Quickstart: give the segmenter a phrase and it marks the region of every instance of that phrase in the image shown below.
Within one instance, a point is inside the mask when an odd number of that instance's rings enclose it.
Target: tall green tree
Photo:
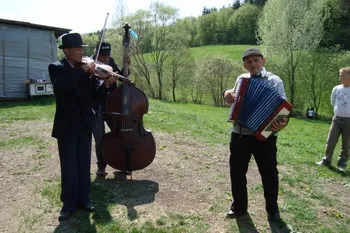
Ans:
[[[239,8],[240,8],[241,4],[240,0],[235,0],[232,6],[233,9],[236,10]]]
[[[180,42],[178,45],[177,49],[172,50],[172,52],[167,62],[167,72],[169,79],[170,87],[171,85],[172,97],[173,101],[175,102],[177,101],[176,92],[177,88],[182,85],[183,88],[186,82],[186,79],[192,79],[192,78],[194,71],[193,67],[194,61],[189,55],[189,49]]]
[[[216,44],[217,42],[217,38],[218,22],[217,20],[218,12],[212,12],[214,13],[204,15],[198,18],[197,21],[199,38],[201,42],[201,45],[205,45]]]
[[[164,66],[166,61],[171,54],[174,49],[177,49],[178,43],[177,39],[175,35],[175,24],[177,16],[177,9],[173,7],[169,6],[164,3],[155,2],[151,4],[151,11],[153,22],[152,21],[153,27],[152,33],[153,31],[152,49],[150,53],[150,57],[155,69],[157,75],[158,87],[158,98],[163,100],[163,92],[164,70]]]
[[[296,86],[296,72],[303,55],[315,50],[319,45],[323,35],[323,23],[327,16],[325,0],[320,0],[316,1],[310,0],[269,0],[264,7],[263,14],[259,22],[258,34],[261,44],[265,46],[266,54],[271,57],[276,56],[280,57],[281,67],[280,71],[287,79],[288,88],[291,102],[294,105]]]
[[[314,108],[316,115],[318,115],[320,107],[323,103],[329,105],[329,95],[331,92],[333,87],[338,84],[338,67],[340,58],[340,54],[335,51],[323,49],[320,49],[309,53],[305,56],[301,65],[300,66],[300,85],[303,93],[304,101],[308,101],[305,104]]]
[[[245,4],[234,12],[230,18],[228,25],[229,29],[228,31],[231,35],[229,36],[231,43],[236,44],[256,44],[257,40],[256,37],[256,33],[259,15],[261,14],[260,10],[257,6],[250,4]]]
[[[209,57],[211,58],[206,59],[199,63],[197,73],[203,78],[203,82],[205,89],[205,93],[207,93],[212,100],[215,106],[224,106],[223,96],[222,94],[229,85],[233,83],[233,74],[234,68],[231,61],[225,58],[219,56]]]
[[[262,7],[266,4],[267,0],[244,0],[244,4],[250,4],[255,5],[259,7]]]
[[[218,13],[217,22],[217,43],[220,44],[229,44],[230,37],[229,36],[229,20],[232,15],[233,15],[234,11],[234,9],[230,7],[229,8],[225,8],[221,9]]]
[[[197,25],[197,18],[193,17],[186,17],[184,18],[177,19],[177,21],[175,25],[176,34],[179,34],[183,35],[185,41],[187,41],[183,43],[190,47],[195,47],[199,45],[200,44],[198,38],[198,29],[196,25]]]
[[[350,39],[349,41],[350,35],[350,0],[328,0],[327,3],[330,9],[329,16],[325,23],[325,35],[322,41],[322,46],[327,47],[338,45],[343,49],[350,50]]]

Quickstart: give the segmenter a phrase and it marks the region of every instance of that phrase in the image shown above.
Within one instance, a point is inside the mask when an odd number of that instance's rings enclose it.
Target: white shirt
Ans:
[[[331,104],[334,108],[334,115],[340,117],[350,117],[350,87],[345,87],[341,84],[342,85],[338,85],[333,88],[331,96]]]

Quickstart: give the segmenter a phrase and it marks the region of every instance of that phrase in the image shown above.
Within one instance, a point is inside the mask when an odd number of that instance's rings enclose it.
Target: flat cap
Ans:
[[[244,61],[245,58],[249,56],[259,56],[263,57],[263,56],[261,52],[258,48],[249,48],[245,50],[242,55],[242,60]]]

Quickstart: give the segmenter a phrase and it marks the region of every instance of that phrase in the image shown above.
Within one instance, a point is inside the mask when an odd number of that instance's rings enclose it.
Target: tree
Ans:
[[[209,9],[205,7],[204,6],[202,13],[202,15],[210,14],[211,13],[210,9]]]
[[[235,0],[232,6],[233,9],[236,10],[241,7],[241,5],[240,0]]]
[[[205,87],[205,91],[210,97],[212,99],[215,106],[224,106],[223,96],[222,94],[229,84],[231,84],[233,75],[232,74],[234,69],[230,60],[217,56],[215,57],[211,57],[202,61],[199,65],[198,68],[199,75],[203,78],[204,85]]]
[[[258,18],[261,13],[258,7],[254,5],[250,4],[245,4],[233,13],[229,20],[229,29],[228,31],[232,34],[231,39],[231,43],[236,44],[256,44],[257,40],[256,39],[256,34]]]
[[[172,91],[172,98],[175,103],[176,101],[176,89],[182,82],[183,84],[182,79],[187,79],[185,78],[191,79],[193,67],[194,62],[189,55],[189,49],[180,42],[178,45],[177,49],[174,49],[169,57],[168,68],[169,78]],[[181,38],[180,40],[177,41],[181,41]]]
[[[267,1],[268,0],[244,0],[244,4],[250,4],[255,5],[259,7],[263,7]]]
[[[217,20],[218,12],[212,12],[214,13],[204,15],[200,17],[197,19],[198,25],[198,30],[199,38],[201,41],[201,45],[204,45],[215,44],[217,40],[216,41],[217,35],[217,28],[218,30],[217,24],[218,24]]]
[[[325,22],[324,29],[325,27],[325,35],[322,41],[322,46],[327,47],[336,45],[340,45],[341,48],[345,49],[350,50],[350,40],[347,38],[350,38],[350,30],[349,26],[350,22],[350,0],[327,0],[327,4],[329,7],[329,18]]]
[[[320,0],[316,1],[310,0],[269,0],[265,6],[263,11],[263,15],[260,20],[258,26],[258,34],[261,44],[265,46],[266,54],[271,57],[275,56],[279,56],[281,60],[282,69],[280,72],[284,74],[284,77],[287,77],[290,99],[291,103],[294,104],[295,98],[296,76],[296,72],[303,55],[315,50],[319,45],[323,35],[323,23],[328,15],[325,6],[325,0]]]
[[[308,106],[311,105],[314,109],[317,117],[320,107],[324,103],[329,103],[329,95],[332,89],[338,82],[338,78],[332,78],[338,76],[339,54],[331,50],[320,49],[309,53],[305,56],[301,65],[300,74],[301,81],[300,82],[300,86],[302,86],[304,100],[308,101]]]
[[[196,26],[197,24],[197,18],[193,17],[184,17],[186,18],[177,19],[176,26],[175,24],[176,30],[176,34],[180,34],[184,35],[184,40],[186,40],[185,44],[190,47],[194,47],[199,45],[200,44],[198,38],[198,30]]]
[[[222,44],[228,44],[231,38],[229,36],[229,20],[232,15],[234,12],[233,8],[229,7],[230,8],[224,8],[219,11],[217,15],[218,15],[217,20],[217,32],[216,30],[217,38],[217,43]]]
[[[175,32],[175,27],[174,25],[176,21],[177,9],[166,5],[166,4],[158,2],[151,3],[151,10],[153,21],[153,32],[152,49],[150,53],[151,60],[155,68],[157,76],[158,86],[158,98],[161,99],[163,98],[163,80],[164,64],[167,59],[171,54],[173,50],[177,48],[178,41],[176,41]]]
[[[95,53],[94,52],[98,39],[99,41],[99,36],[96,31],[96,33],[84,34],[82,36],[83,41],[88,45],[88,46],[84,48],[84,52],[86,56],[90,56]]]

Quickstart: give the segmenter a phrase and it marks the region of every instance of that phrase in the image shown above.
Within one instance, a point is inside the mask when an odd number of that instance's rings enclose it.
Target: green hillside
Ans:
[[[232,60],[241,61],[241,56],[244,50],[250,47],[260,47],[262,46],[254,45],[208,45],[210,46],[205,46],[190,48],[190,52],[191,54],[195,59],[196,60],[200,60],[205,58],[209,56],[218,55],[225,57]]]

